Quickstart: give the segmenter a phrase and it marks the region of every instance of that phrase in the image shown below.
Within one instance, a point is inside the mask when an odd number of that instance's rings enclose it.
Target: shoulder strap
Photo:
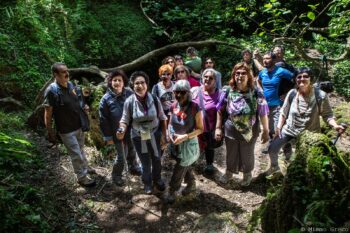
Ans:
[[[152,94],[153,100],[156,110],[158,116],[159,116],[159,112],[158,99],[154,94]]]
[[[316,87],[314,87],[315,97],[316,102],[318,110],[319,116],[321,113],[321,107],[322,99],[320,91],[320,88]]]
[[[289,96],[288,101],[290,105],[291,105],[291,104],[293,100],[296,95],[297,92],[296,89],[293,89]]]

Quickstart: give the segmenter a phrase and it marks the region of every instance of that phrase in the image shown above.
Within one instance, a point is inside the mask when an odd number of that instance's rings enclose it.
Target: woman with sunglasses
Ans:
[[[215,62],[211,57],[206,57],[208,58],[205,58],[203,65],[203,70],[210,68],[215,69]],[[215,70],[216,72],[216,88],[221,89],[222,87],[222,76],[220,72],[216,70]],[[202,78],[203,76],[203,71],[202,73]],[[203,81],[202,79],[201,81]]]
[[[250,69],[246,63],[239,63],[234,66],[231,75],[231,79],[229,82],[230,87],[220,98],[218,106],[223,106],[218,112],[215,134],[218,139],[222,137],[222,115],[225,110],[229,118],[224,122],[226,151],[226,173],[221,179],[222,183],[227,183],[232,177],[233,173],[243,172],[243,179],[240,186],[249,186],[252,179],[252,172],[254,168],[254,149],[260,131],[259,118],[263,128],[263,132],[261,136],[262,143],[267,142],[269,138],[268,121],[267,115],[268,113],[268,106],[262,92],[258,89],[254,87],[254,81]]]
[[[208,175],[213,175],[214,171],[214,165],[213,167],[214,157],[214,149],[218,147],[221,144],[215,140],[215,131],[217,116],[217,111],[216,106],[218,102],[220,94],[220,90],[216,86],[217,72],[212,68],[206,68],[202,73],[202,85],[191,89],[192,93],[193,101],[197,103],[201,109],[203,113],[204,123],[204,133],[201,135],[199,137],[201,148],[205,152],[206,166],[203,172]],[[220,141],[221,139],[217,140]]]
[[[161,158],[160,145],[161,137],[165,137],[166,133],[166,124],[167,118],[163,111],[163,109],[159,99],[148,92],[149,78],[147,74],[141,71],[136,71],[131,75],[130,84],[134,91],[134,94],[129,97],[125,102],[122,116],[117,134],[117,139],[122,140],[129,126],[131,129],[131,138],[140,160],[143,168],[142,179],[144,186],[144,190],[146,194],[152,194],[152,184],[160,191],[165,191],[165,185],[161,177]]]
[[[311,70],[308,68],[303,67],[303,68],[298,69],[296,78],[297,88],[289,91],[282,106],[277,126],[275,130],[275,134],[274,139],[270,145],[268,151],[271,163],[270,169],[265,174],[270,175],[276,172],[280,172],[280,169],[278,165],[278,154],[281,148],[305,130],[320,132],[321,129],[319,116],[322,116],[323,120],[340,133],[343,133],[345,130],[343,126],[337,124],[330,105],[326,93],[321,90],[317,87],[313,87],[312,82]]]
[[[167,64],[171,66],[173,70],[175,67],[175,58],[172,56],[167,56],[167,57],[163,59],[162,64],[163,65]]]
[[[172,145],[173,152],[171,154],[175,157],[176,163],[169,186],[169,194],[167,198],[168,203],[173,203],[175,200],[175,192],[180,188],[183,178],[187,185],[182,192],[183,195],[187,195],[195,190],[195,180],[191,165],[199,158],[199,146],[197,136],[203,132],[203,128],[202,115],[198,105],[192,101],[189,82],[186,80],[180,80],[175,83],[174,90],[176,101],[171,108],[171,112],[168,129],[169,132],[168,139]]]
[[[177,81],[180,80],[185,80],[189,81],[190,85],[191,88],[196,86],[200,86],[200,82],[197,80],[192,76],[190,76],[190,72],[189,70],[186,66],[182,65],[177,65],[174,71],[175,80]]]

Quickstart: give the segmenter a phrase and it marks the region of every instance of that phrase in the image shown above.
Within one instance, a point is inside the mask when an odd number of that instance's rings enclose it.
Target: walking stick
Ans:
[[[131,188],[130,183],[129,170],[126,157],[125,142],[124,138],[122,141],[122,149],[124,164],[126,176],[126,185],[128,186],[128,190],[130,195],[129,203],[132,204],[133,204]],[[124,132],[124,128],[118,128],[117,131],[118,133],[122,133]]]
[[[332,143],[335,147],[335,145],[342,133],[338,132],[335,139],[334,139]],[[347,124],[343,123],[339,124],[344,128],[344,133],[347,128],[348,127]]]

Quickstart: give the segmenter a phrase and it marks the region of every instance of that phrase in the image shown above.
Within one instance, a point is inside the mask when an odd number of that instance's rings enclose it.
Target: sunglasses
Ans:
[[[185,73],[185,70],[178,70],[177,73]]]
[[[236,77],[243,76],[247,75],[247,72],[236,72],[235,75]]]
[[[311,77],[308,75],[299,75],[301,76],[297,76],[296,79],[301,80],[303,78],[304,79],[308,79]]]
[[[188,92],[186,91],[174,91],[175,95],[180,94],[180,95],[184,95]]]
[[[204,76],[204,79],[209,79],[210,81],[214,79],[213,76]]]

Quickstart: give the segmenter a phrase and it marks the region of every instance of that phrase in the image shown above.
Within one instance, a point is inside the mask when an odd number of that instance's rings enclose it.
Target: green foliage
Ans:
[[[298,139],[295,159],[289,167],[282,185],[271,198],[267,198],[262,207],[262,226],[264,231],[269,232],[296,232],[301,226],[306,227],[319,227],[328,228],[340,226],[350,218],[348,209],[350,202],[349,189],[350,185],[349,154],[337,153],[329,140],[325,135],[305,132]]]
[[[350,98],[350,61],[348,60],[345,61],[337,63],[334,67],[334,76],[333,78],[336,91],[340,94],[344,96],[349,100]]]

